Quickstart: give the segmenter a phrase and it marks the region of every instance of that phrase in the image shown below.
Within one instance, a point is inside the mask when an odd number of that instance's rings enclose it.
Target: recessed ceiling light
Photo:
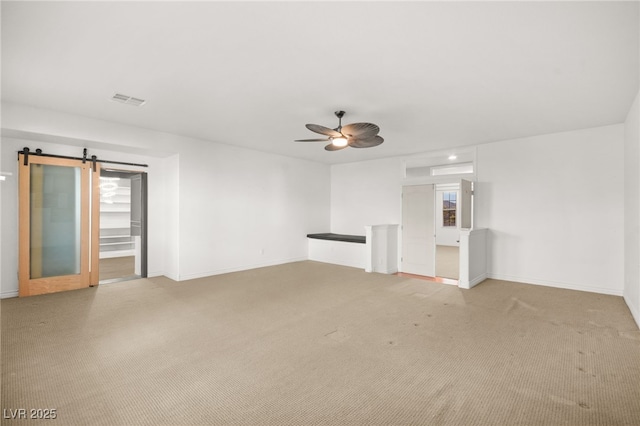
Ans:
[[[450,155],[448,158],[449,160],[453,160],[457,159],[457,156],[454,154]]]
[[[117,93],[112,96],[111,100],[129,105],[136,106],[141,106],[145,104],[146,100],[141,99],[118,93]]]

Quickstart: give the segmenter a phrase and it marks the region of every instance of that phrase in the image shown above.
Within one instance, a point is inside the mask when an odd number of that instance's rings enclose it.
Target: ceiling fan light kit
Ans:
[[[325,150],[330,151],[335,151],[343,149],[347,147],[362,148],[367,148],[377,146],[384,142],[384,139],[378,135],[380,129],[377,125],[370,123],[353,123],[342,126],[341,120],[345,113],[344,111],[336,111],[335,114],[339,120],[339,124],[337,128],[333,129],[323,126],[314,124],[306,124],[307,129],[328,137],[325,139],[311,139],[297,140],[294,142],[330,142],[325,146]]]
[[[338,147],[344,147],[348,145],[348,141],[347,139],[343,137],[338,137],[340,138],[330,138],[332,144]]]

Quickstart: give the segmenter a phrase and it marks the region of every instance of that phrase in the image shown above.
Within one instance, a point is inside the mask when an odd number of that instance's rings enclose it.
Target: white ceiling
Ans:
[[[639,87],[639,2],[245,2],[2,2],[2,100],[13,102],[328,163],[340,163],[445,149],[492,141],[599,126],[623,122]],[[374,148],[325,152],[323,143],[296,143],[292,140],[317,136],[303,126],[308,122],[336,128],[337,124],[333,111],[342,109],[347,112],[342,124],[361,121],[378,123],[386,143]],[[148,104],[138,108],[110,101],[115,92],[146,99]]]

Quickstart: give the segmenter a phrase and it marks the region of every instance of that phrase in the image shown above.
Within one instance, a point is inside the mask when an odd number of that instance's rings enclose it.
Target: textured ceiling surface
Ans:
[[[639,14],[636,2],[105,2],[2,2],[2,100],[316,161],[338,163],[462,147],[485,142],[599,126],[623,122],[639,87]],[[325,152],[323,143],[296,143],[292,140],[316,136],[303,126],[308,122],[336,128],[335,110],[347,111],[342,123],[371,122],[379,125],[386,143],[374,148]],[[114,92],[148,100],[139,108],[111,101]]]

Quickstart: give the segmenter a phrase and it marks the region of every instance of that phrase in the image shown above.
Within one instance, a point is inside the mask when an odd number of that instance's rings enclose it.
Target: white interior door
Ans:
[[[435,276],[435,252],[434,187],[431,183],[427,185],[404,186],[402,194],[402,272],[432,277]]]
[[[472,182],[463,179],[460,182],[460,195],[459,199],[460,223],[459,227],[463,229],[472,229],[472,197],[473,193],[472,188]]]

